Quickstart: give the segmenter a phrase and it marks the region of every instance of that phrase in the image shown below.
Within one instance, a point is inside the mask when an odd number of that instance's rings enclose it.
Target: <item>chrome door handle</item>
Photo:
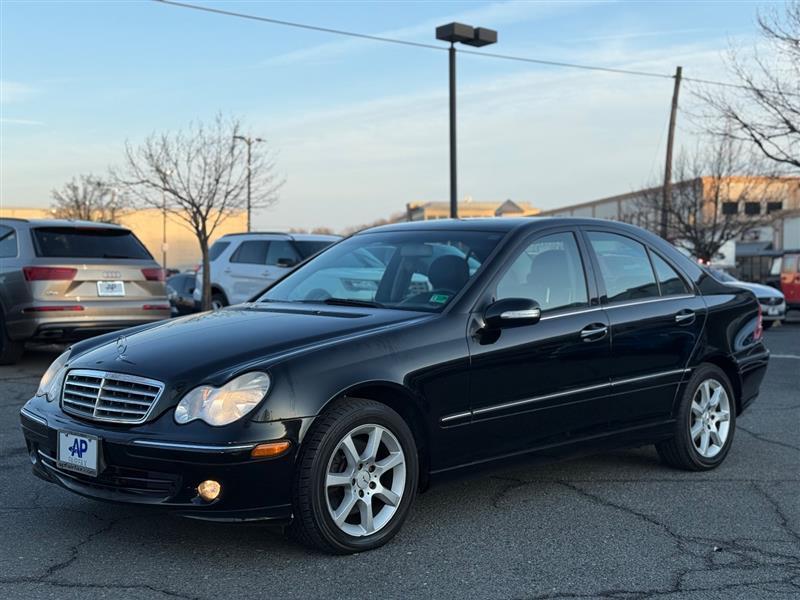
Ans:
[[[696,316],[694,312],[688,310],[686,311],[681,311],[675,315],[675,321],[680,324],[690,324],[695,321]]]
[[[580,338],[587,342],[596,341],[605,337],[608,332],[608,326],[601,324],[595,324],[587,326],[580,333]]]

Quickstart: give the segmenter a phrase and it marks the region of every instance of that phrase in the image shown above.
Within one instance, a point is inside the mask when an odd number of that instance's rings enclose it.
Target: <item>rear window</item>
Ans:
[[[332,244],[332,241],[295,241],[294,244],[298,251],[304,259],[313,255]]]
[[[16,231],[12,228],[0,225],[0,258],[5,258],[16,257],[17,253]]]
[[[46,257],[82,258],[101,259],[153,259],[148,251],[130,231],[117,229],[65,228],[51,227],[53,228],[37,228],[32,231],[37,256]]]
[[[217,241],[210,247],[209,252],[209,260],[212,261],[216,260],[225,250],[230,244],[230,242],[224,241]]]

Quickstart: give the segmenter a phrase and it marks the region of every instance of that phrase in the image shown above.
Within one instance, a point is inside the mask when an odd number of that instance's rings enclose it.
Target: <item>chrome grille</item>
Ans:
[[[64,412],[94,420],[133,424],[144,423],[164,388],[164,384],[158,381],[130,375],[110,372],[78,369],[70,371],[67,375],[63,387],[61,405]]]
[[[771,306],[775,306],[780,305],[784,300],[780,297],[763,297],[759,299],[759,303],[763,305]]]

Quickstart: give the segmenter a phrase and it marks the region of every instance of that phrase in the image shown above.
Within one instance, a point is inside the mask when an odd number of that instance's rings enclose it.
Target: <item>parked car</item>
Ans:
[[[552,455],[594,447],[654,444],[665,464],[698,472],[717,467],[731,450],[738,415],[757,397],[768,363],[758,302],[750,291],[723,284],[660,238],[633,226],[603,220],[553,218],[414,221],[363,231],[319,253],[251,302],[138,328],[120,339],[113,334],[78,343],[54,361],[20,416],[35,475],[91,498],[159,506],[200,519],[238,520],[265,519],[289,524],[289,531],[303,543],[333,553],[361,552],[385,544],[401,528],[418,491],[440,476],[529,454]],[[367,301],[359,289],[343,289],[334,277],[298,297],[296,291],[326,270],[362,269],[369,281],[375,268],[382,269],[378,287]],[[382,265],[351,266],[353,255],[381,248]],[[424,275],[432,289],[409,293],[415,274]]]
[[[144,246],[129,229],[115,225],[71,220],[32,220],[4,218],[0,220],[0,363],[9,364],[18,361],[27,341],[65,342],[167,318],[170,314],[164,283],[163,271]]]
[[[782,256],[780,265],[780,288],[785,297],[789,309],[800,310],[800,251],[789,251]]]
[[[766,285],[741,281],[721,269],[709,268],[710,273],[723,283],[733,286],[740,287],[750,290],[755,294],[761,307],[763,320],[763,327],[766,329],[770,328],[775,322],[781,322],[785,320],[787,306],[782,292],[770,286]]]
[[[216,310],[231,304],[237,304],[249,300],[302,261],[342,238],[331,235],[271,233],[242,233],[225,235],[216,241],[209,250],[212,308]],[[202,297],[202,269],[197,270],[194,299],[199,308]]]
[[[171,315],[174,316],[189,314],[196,312],[196,304],[193,295],[196,283],[196,275],[195,271],[181,273],[175,274],[168,278],[166,283],[167,297],[169,301],[171,309]]]

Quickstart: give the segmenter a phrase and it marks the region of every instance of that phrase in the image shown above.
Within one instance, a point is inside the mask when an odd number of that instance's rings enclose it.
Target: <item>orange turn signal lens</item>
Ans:
[[[290,440],[282,440],[282,441],[260,444],[253,448],[251,452],[251,458],[257,458],[276,457],[282,455],[290,448],[291,444]]]

